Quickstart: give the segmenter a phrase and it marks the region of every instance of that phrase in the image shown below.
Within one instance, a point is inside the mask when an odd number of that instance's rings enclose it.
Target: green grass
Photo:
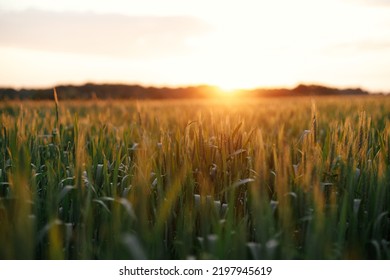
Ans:
[[[70,102],[0,103],[0,259],[292,259],[390,259],[390,99],[383,97],[369,97],[307,99],[309,98],[214,101]]]

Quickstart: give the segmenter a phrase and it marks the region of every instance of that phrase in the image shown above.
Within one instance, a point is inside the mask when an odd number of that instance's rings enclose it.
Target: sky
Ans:
[[[147,86],[182,86],[202,84],[215,85],[225,89],[268,87],[293,87],[300,83],[325,85],[339,87],[359,87],[372,91],[390,91],[390,0],[163,0],[74,0],[60,1],[38,0],[0,0],[0,87],[49,87],[61,84],[82,84],[87,82],[140,84]]]

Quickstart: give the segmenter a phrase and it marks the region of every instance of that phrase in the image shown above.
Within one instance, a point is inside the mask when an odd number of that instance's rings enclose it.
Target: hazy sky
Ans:
[[[247,88],[277,86],[294,86],[299,83],[318,83],[332,86],[359,87],[375,91],[390,91],[390,0],[223,0],[92,0],[74,0],[60,1],[38,0],[0,0],[0,86],[51,86],[64,83],[109,82],[139,83],[146,85],[169,85],[212,84],[227,88]]]

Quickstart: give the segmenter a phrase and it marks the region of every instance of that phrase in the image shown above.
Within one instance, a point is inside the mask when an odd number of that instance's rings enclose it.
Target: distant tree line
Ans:
[[[209,86],[199,86],[175,88],[161,87],[145,87],[138,85],[108,84],[95,84],[89,83],[81,86],[69,85],[65,85],[57,86],[56,89],[59,99],[63,100],[67,99],[71,100],[110,99],[155,99],[206,98],[218,96],[221,92],[217,87]],[[317,85],[302,85],[302,84],[292,89],[266,89],[244,90],[239,91],[240,96],[247,97],[265,97],[298,96],[358,95],[366,95],[370,93],[359,88],[345,89],[334,88]],[[22,89],[18,90],[11,88],[0,88],[0,100],[53,100],[53,88],[41,89]]]
[[[321,96],[344,95],[367,95],[370,93],[360,88],[352,88],[342,89],[329,87],[318,85],[305,85],[301,84],[296,87],[292,89],[257,89],[253,91],[256,95],[275,96]]]

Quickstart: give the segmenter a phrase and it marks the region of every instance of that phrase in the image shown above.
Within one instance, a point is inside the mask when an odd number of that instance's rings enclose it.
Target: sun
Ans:
[[[218,86],[219,89],[225,94],[230,95],[237,91],[238,89],[237,87],[230,85],[221,85],[223,86]]]
[[[230,87],[218,86],[216,87],[217,91],[217,96],[218,96],[224,99],[231,99],[237,97],[237,93],[240,91],[234,87]]]
[[[226,92],[226,94],[229,94],[238,90],[246,88],[245,79],[240,79],[238,74],[234,75],[222,75],[222,73],[221,72],[222,77],[218,77],[215,81],[214,84],[222,91]]]
[[[238,91],[239,90],[233,89],[223,89],[221,90],[224,96],[227,97],[235,97],[237,95]]]
[[[229,95],[233,95],[237,92],[242,90],[246,90],[256,88],[260,81],[258,77],[254,78],[247,73],[246,71],[241,73],[238,70],[233,72],[222,69],[218,73],[218,74],[214,76],[212,81],[209,81],[220,89],[224,94]],[[255,68],[252,72],[256,72]]]
[[[224,81],[220,83],[216,83],[216,88],[218,88],[219,94],[221,96],[227,98],[233,98],[238,96],[241,91],[252,88],[244,84],[238,82],[232,79],[233,80],[230,80]]]
[[[240,85],[235,80],[231,79],[221,79],[221,81],[218,81],[214,83],[215,87],[218,89],[219,93],[220,94],[227,97],[232,96],[234,96],[239,90],[245,88]]]

